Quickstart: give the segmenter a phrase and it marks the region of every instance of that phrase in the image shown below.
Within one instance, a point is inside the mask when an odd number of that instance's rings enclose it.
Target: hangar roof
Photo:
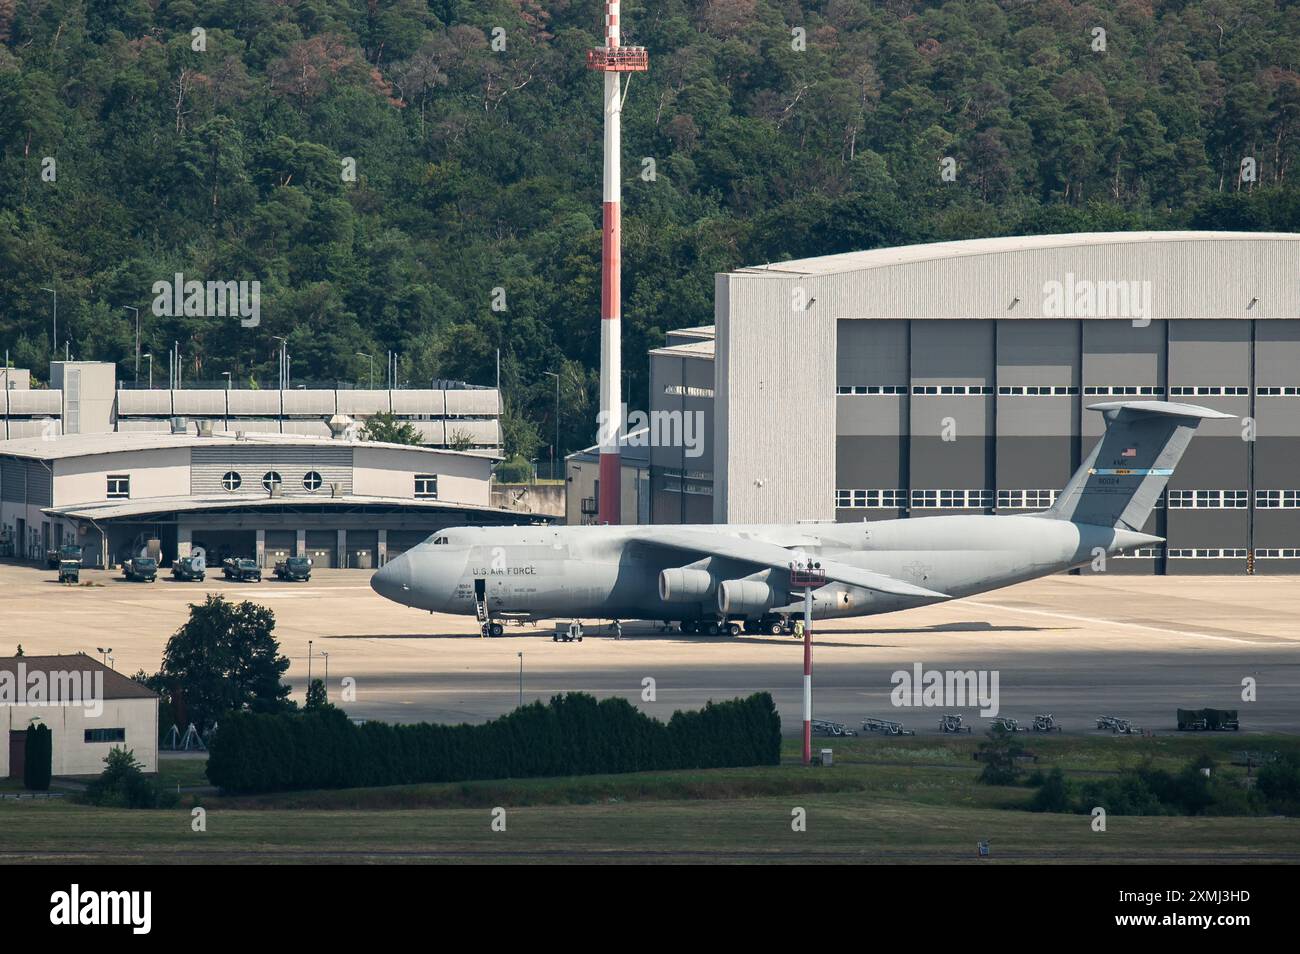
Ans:
[[[648,353],[655,355],[708,359],[713,359],[715,355],[715,343],[713,338],[675,345],[670,345],[653,349]],[[673,335],[681,332],[673,331]]]
[[[23,664],[27,673],[56,671],[103,672],[103,700],[131,698],[156,699],[157,694],[143,685],[110,668],[84,653],[63,655],[40,656],[0,657],[0,671],[9,672],[17,676],[19,664]],[[60,686],[58,680],[50,680],[49,691],[57,696]]]
[[[1099,232],[986,238],[873,249],[739,268],[729,274],[740,275],[824,275],[958,257],[1083,246],[1186,242],[1275,240],[1294,243],[1300,255],[1300,234],[1284,233],[1211,231],[1162,231],[1158,232]]]
[[[206,437],[190,434],[111,432],[113,433],[64,435],[51,438],[34,437],[0,441],[0,456],[14,456],[34,459],[51,460],[123,452],[177,448],[267,444],[279,446],[307,446],[322,447],[343,445],[357,447],[394,449],[425,454],[447,454],[491,460],[494,456],[471,452],[384,442],[338,440],[331,438],[296,435],[247,433],[242,439],[228,431],[214,431],[212,436]]]
[[[42,508],[44,513],[78,519],[107,520],[132,518],[161,513],[204,511],[222,511],[284,507],[321,507],[346,508],[384,506],[423,511],[469,511],[494,514],[515,513],[501,508],[429,499],[345,495],[337,497],[306,495],[282,496],[229,494],[215,497],[180,496],[102,501],[65,506]]]

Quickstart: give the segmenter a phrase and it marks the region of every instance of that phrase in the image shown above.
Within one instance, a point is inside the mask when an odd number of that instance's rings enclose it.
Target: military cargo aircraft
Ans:
[[[1048,510],[1024,515],[952,515],[853,523],[808,523],[757,525],[696,525],[463,527],[444,530],[389,562],[372,576],[371,587],[390,600],[431,612],[477,615],[485,635],[501,635],[503,620],[575,619],[662,620],[690,633],[785,632],[802,607],[805,586],[813,588],[813,618],[855,617],[890,612],[972,595],[1088,564],[1099,558],[1164,542],[1141,530],[1201,420],[1233,417],[1202,406],[1160,401],[1120,401],[1090,405],[1105,416],[1107,431]]]

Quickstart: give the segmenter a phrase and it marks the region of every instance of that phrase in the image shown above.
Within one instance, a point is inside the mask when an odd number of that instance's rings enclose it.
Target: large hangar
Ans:
[[[1205,421],[1146,528],[1168,544],[1120,561],[1111,571],[1158,573],[1293,573],[1300,566],[1300,234],[1167,232],[1079,234],[997,238],[874,250],[744,268],[716,276],[715,324],[651,352],[652,409],[681,408],[684,395],[712,417],[712,453],[688,465],[667,450],[652,459],[653,521],[679,522],[709,497],[713,522],[892,519],[950,512],[1023,512],[1046,508],[1099,435],[1103,419],[1086,406],[1120,396],[1189,401],[1237,415],[1238,421]],[[712,367],[712,389],[698,380]]]

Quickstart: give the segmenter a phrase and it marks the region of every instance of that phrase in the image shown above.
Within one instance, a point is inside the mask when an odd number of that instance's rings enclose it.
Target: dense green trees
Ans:
[[[675,713],[667,725],[647,716],[619,697],[599,701],[583,693],[572,693],[522,707],[483,725],[395,725],[371,722],[356,726],[338,708],[315,707],[299,715],[269,715],[245,712],[224,720],[212,741],[207,771],[213,783],[229,791],[246,792],[389,785],[413,783],[633,772],[647,770],[778,764],[780,756],[780,719],[769,693],[707,705],[699,710]]]
[[[0,343],[40,375],[51,352],[51,287],[59,288],[59,351],[120,362],[122,378],[134,376],[134,306],[142,309],[143,350],[161,355],[179,341],[187,379],[275,381],[277,335],[288,336],[297,381],[364,377],[358,353],[400,352],[400,378],[494,380],[500,348],[509,452],[544,457],[555,426],[547,370],[562,374],[564,451],[591,444],[599,336],[600,80],[584,69],[583,52],[600,37],[599,1],[331,0],[286,5],[272,0],[37,1],[0,4]],[[625,108],[625,358],[633,404],[647,393],[645,352],[668,328],[710,321],[714,272],[738,265],[877,245],[1026,232],[1181,227],[1297,230],[1300,216],[1293,175],[1300,138],[1300,22],[1293,5],[1270,0],[1070,3],[1063,0],[829,0],[662,0],[624,6],[625,41],[650,47],[651,72],[633,77]],[[227,319],[157,318],[148,311],[151,284],[179,272],[198,278],[260,280],[263,321],[252,329]],[[955,181],[940,177],[943,158],[955,159]],[[1255,162],[1254,180],[1240,178],[1242,160]]]
[[[247,601],[232,603],[220,596],[209,594],[203,603],[190,605],[190,619],[167,641],[159,674],[140,680],[160,693],[181,727],[192,722],[202,733],[231,711],[279,712],[295,707],[288,697],[292,687],[280,681],[290,661],[279,653],[279,645],[273,635],[275,614],[265,607]]]

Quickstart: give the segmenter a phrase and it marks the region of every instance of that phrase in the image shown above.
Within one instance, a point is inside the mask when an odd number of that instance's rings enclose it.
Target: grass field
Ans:
[[[1029,788],[984,786],[976,781],[979,765],[970,758],[980,739],[865,738],[816,741],[835,750],[834,767],[807,769],[798,764],[796,744],[789,744],[782,766],[559,779],[527,779],[239,797],[196,796],[206,813],[207,832],[191,831],[191,794],[180,809],[161,811],[107,810],[66,802],[0,802],[0,861],[179,862],[481,861],[742,862],[1125,862],[1300,861],[1300,818],[1110,817],[1106,832],[1093,832],[1087,816],[1035,814],[1019,808],[1032,795]],[[1120,738],[1028,738],[1042,768],[1060,765],[1075,779],[1115,771],[1148,758],[1161,767],[1178,768],[1203,751],[1221,760],[1218,772],[1244,772],[1227,764],[1246,745],[1243,738],[1207,737]],[[171,784],[204,784],[199,760],[164,760],[162,778]],[[1249,748],[1276,751],[1300,746],[1298,739],[1251,737]],[[792,831],[792,810],[806,810],[807,831]],[[493,808],[506,809],[506,831],[492,831]],[[975,845],[989,840],[993,857],[977,859]]]

